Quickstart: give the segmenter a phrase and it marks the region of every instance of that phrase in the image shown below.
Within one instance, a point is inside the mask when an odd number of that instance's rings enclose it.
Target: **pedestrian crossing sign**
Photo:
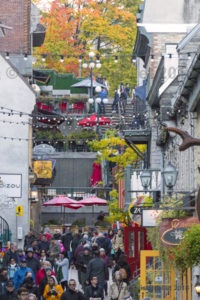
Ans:
[[[23,206],[17,206],[16,209],[16,215],[19,216],[23,216]]]

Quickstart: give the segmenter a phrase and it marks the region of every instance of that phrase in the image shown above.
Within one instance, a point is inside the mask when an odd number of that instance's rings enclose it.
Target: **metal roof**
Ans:
[[[200,23],[199,23],[178,43],[177,47],[177,51],[179,51],[183,49],[191,40],[200,30]]]

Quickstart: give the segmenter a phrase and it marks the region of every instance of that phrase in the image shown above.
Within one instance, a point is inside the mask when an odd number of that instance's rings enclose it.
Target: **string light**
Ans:
[[[46,56],[48,55],[44,54],[42,56],[42,61],[45,62],[46,60]]]
[[[62,54],[60,57],[60,62],[63,63],[64,61],[64,56]]]
[[[115,61],[113,62],[118,63],[118,56],[115,56]]]
[[[10,56],[9,57],[9,52],[6,52],[6,59],[9,60]]]
[[[84,59],[83,58],[88,56],[90,54],[74,55],[69,55],[57,54],[45,53],[41,54],[37,53],[35,54],[33,54],[33,56],[36,60],[36,57],[42,56],[42,60],[45,61],[48,55],[52,57],[59,57],[61,60],[61,57],[66,58],[77,58],[80,60]],[[6,59],[9,59],[9,56],[12,55],[24,55],[24,60],[26,60],[28,59],[28,55],[32,55],[31,53],[22,53],[6,51],[1,51],[1,53],[5,55]],[[119,57],[123,58],[124,57],[130,56],[130,54],[113,55],[113,53],[105,53],[107,54],[102,54],[102,57],[110,58],[114,57],[114,59],[117,63]],[[192,51],[188,52],[183,52],[180,54],[185,55],[190,59],[192,54],[197,54],[200,52],[195,51]],[[164,54],[156,53],[152,53],[151,56],[156,57],[163,57]],[[173,54],[167,53],[167,54],[170,58],[174,58],[178,57],[178,53],[177,56]],[[132,62],[135,63],[136,59],[135,54],[132,58]],[[97,60],[101,59],[100,58],[100,56],[98,53],[96,56]],[[137,54],[137,56],[140,56],[140,54]]]
[[[24,60],[27,61],[28,60],[28,56],[26,52],[24,55]]]

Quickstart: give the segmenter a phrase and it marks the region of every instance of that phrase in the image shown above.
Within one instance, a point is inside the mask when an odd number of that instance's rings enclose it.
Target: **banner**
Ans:
[[[159,227],[159,236],[162,243],[164,247],[170,247],[179,245],[181,241],[183,238],[183,233],[190,227],[194,224],[199,224],[199,221],[197,217],[188,217],[190,218],[172,219],[163,219],[163,220]]]
[[[119,202],[119,208],[122,209],[124,208],[125,195],[124,180],[125,179],[120,179],[119,182],[118,186]]]
[[[37,178],[52,178],[52,161],[34,161],[33,164],[33,169],[35,173],[37,176]]]

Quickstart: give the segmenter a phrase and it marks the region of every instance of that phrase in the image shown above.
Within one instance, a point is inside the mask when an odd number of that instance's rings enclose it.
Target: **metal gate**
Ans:
[[[9,226],[6,220],[1,217],[0,218],[0,242],[1,240],[3,244],[6,245],[7,243],[7,242],[11,240],[11,234],[9,228]]]

